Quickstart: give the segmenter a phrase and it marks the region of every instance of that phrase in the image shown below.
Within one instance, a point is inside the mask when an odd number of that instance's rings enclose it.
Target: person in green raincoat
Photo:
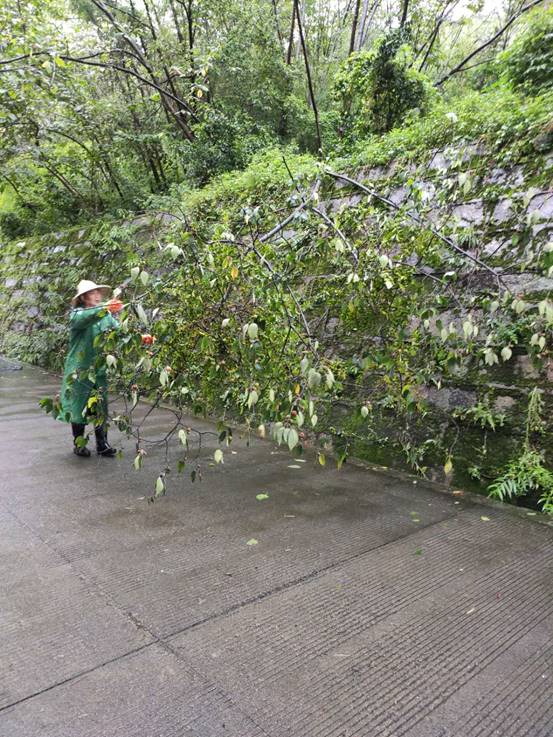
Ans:
[[[72,309],[70,315],[70,344],[65,363],[61,393],[61,408],[58,419],[71,423],[74,442],[73,450],[76,455],[82,457],[90,457],[90,451],[86,446],[85,433],[87,421],[94,421],[97,452],[100,456],[111,457],[116,456],[116,450],[109,445],[107,438],[107,375],[105,366],[97,367],[98,349],[95,343],[96,337],[102,333],[118,328],[119,324],[114,315],[122,310],[123,304],[117,299],[106,300],[112,290],[109,286],[82,279],[72,300]],[[98,397],[96,402],[89,402],[93,394]]]

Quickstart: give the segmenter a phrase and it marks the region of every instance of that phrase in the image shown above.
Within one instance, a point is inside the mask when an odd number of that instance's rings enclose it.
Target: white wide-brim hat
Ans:
[[[101,284],[97,284],[90,280],[81,280],[78,285],[77,292],[70,302],[74,307],[80,297],[87,292],[97,289],[103,290],[104,296],[108,296],[112,289],[109,285]]]

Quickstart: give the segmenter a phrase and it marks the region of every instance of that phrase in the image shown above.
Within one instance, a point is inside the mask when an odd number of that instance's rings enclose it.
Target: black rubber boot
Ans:
[[[117,454],[117,450],[109,445],[107,438],[107,432],[104,426],[95,426],[96,447],[98,455],[105,457],[113,457]]]
[[[77,438],[84,438],[86,426],[85,424],[72,423],[72,430],[74,441],[74,445],[73,450],[74,454],[80,457],[87,457],[87,458],[91,456],[90,450],[85,445],[81,445],[77,443]]]

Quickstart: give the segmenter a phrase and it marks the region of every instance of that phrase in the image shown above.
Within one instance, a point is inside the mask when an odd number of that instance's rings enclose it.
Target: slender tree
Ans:
[[[356,0],[355,5],[351,32],[349,50],[350,56],[355,50],[355,45],[357,30],[359,15],[361,0]]]
[[[305,65],[311,103],[315,118],[318,150],[322,152],[322,141],[319,120],[319,116],[315,98],[311,72],[308,57],[307,49],[298,0],[294,0],[294,4],[297,20],[300,39]]]

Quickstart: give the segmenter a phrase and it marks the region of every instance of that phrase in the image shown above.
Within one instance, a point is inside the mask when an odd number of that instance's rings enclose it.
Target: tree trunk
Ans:
[[[295,28],[296,10],[296,4],[295,0],[294,0],[292,10],[292,16],[290,32],[289,37],[288,48],[286,61],[287,65],[291,64],[292,53],[294,37]]]
[[[313,86],[306,45],[301,19],[300,10],[298,0],[294,0],[294,3],[298,25],[298,29],[302,48],[305,65],[311,102],[315,118],[318,147],[318,151],[322,152],[322,142],[319,121],[318,111],[314,94]]]
[[[355,43],[358,23],[360,6],[361,0],[356,0],[355,5],[352,26],[350,41],[349,52],[350,56],[355,50]]]
[[[400,22],[400,28],[403,28],[407,20],[408,14],[409,4],[409,0],[403,0],[402,14]]]

